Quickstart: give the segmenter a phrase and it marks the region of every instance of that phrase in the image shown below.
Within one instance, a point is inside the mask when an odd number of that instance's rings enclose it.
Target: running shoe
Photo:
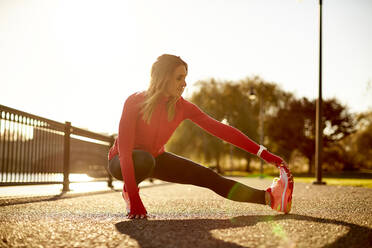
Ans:
[[[279,212],[289,213],[291,209],[292,200],[292,196],[294,185],[293,177],[287,166],[283,164],[278,167],[280,171],[280,178],[275,178],[271,186],[266,191],[270,193],[271,204],[271,208]]]

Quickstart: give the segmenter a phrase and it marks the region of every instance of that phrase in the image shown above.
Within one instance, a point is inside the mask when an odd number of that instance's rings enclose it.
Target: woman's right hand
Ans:
[[[263,150],[260,157],[266,161],[267,162],[275,165],[279,168],[282,164],[288,167],[288,166],[284,160],[280,157],[266,150]]]
[[[283,166],[289,169],[289,165],[283,160],[281,164],[278,166]]]

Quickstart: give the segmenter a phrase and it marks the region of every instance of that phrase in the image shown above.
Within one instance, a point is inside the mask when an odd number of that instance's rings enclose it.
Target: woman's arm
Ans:
[[[131,95],[125,102],[119,126],[118,139],[118,149],[119,153],[122,176],[123,176],[124,186],[123,190],[128,192],[130,203],[130,215],[146,215],[147,213],[145,208],[139,196],[138,189],[135,178],[132,156],[132,152],[134,147],[135,133],[136,123],[139,112],[139,108],[138,103],[135,99],[135,95]]]
[[[260,150],[260,146],[236,128],[224,124],[214,119],[202,111],[195,105],[189,102],[185,101],[185,111],[186,117],[211,134],[242,149],[253,154],[257,154]],[[265,149],[261,151],[260,157],[266,161],[274,164],[278,166],[283,163],[284,163],[283,159],[271,153]]]

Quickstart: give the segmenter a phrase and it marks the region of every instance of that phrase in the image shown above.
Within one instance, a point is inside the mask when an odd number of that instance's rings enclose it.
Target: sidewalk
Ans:
[[[70,183],[70,191],[62,193],[63,184],[34,185],[5,186],[0,187],[0,206],[15,204],[28,203],[41,201],[53,199],[53,200],[65,198],[70,198],[75,196],[90,195],[102,193],[108,193],[116,191],[121,191],[123,187],[123,182],[114,180],[113,183],[113,188],[108,187],[107,182],[92,182]],[[154,186],[166,183],[157,179],[152,182],[146,180],[142,182],[139,186],[142,188]]]
[[[49,184],[47,185],[30,185],[10,186],[0,187],[0,199],[5,198],[10,198],[29,197],[40,196],[57,195],[61,193],[63,185],[61,184]],[[69,194],[89,192],[96,191],[102,191],[111,189],[107,186],[107,182],[86,182],[82,183],[71,183],[70,186],[71,192],[70,190]],[[118,188],[121,187],[117,184],[123,184],[119,182],[114,182],[114,188]]]
[[[248,203],[233,202],[221,197],[209,190],[194,186],[168,183],[155,187],[143,187],[139,192],[149,214],[148,220],[129,220],[125,218],[125,206],[119,192],[110,192],[103,194],[91,194],[56,200],[0,206],[0,247],[157,247],[161,248],[174,247],[186,248],[211,247],[306,247],[372,247],[372,188],[317,185],[295,182],[292,212],[287,215],[275,212],[267,206]],[[252,178],[233,178],[254,188],[264,189],[271,184],[271,180]]]

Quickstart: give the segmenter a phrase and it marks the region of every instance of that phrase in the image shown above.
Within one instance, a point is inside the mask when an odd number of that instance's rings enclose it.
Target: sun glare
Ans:
[[[12,121],[4,120],[0,120],[0,135],[6,139],[7,140],[15,141],[19,139],[25,141],[32,140],[34,136],[34,129],[33,127],[17,123]]]
[[[69,180],[72,182],[88,182],[93,180],[93,178],[88,176],[87,174],[70,174],[69,176]]]

